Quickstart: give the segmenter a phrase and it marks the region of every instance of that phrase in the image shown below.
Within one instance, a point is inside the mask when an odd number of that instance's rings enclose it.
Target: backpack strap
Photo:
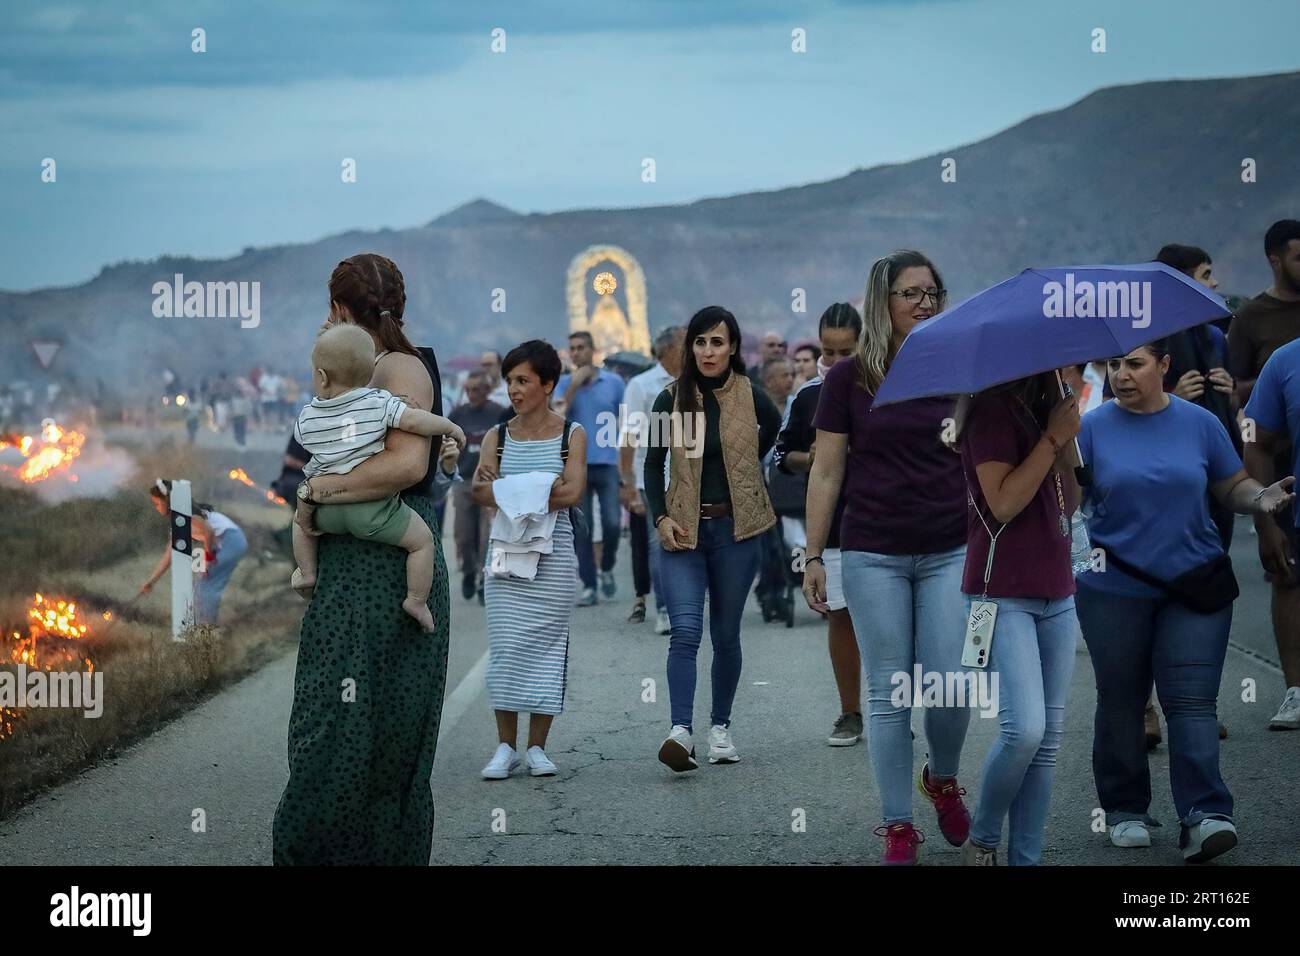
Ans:
[[[573,421],[566,418],[561,438],[561,442],[560,455],[562,464],[567,463],[569,448],[570,431],[575,423]]]

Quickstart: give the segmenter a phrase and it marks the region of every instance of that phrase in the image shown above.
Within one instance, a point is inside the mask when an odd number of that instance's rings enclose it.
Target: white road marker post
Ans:
[[[170,576],[172,601],[172,641],[183,642],[183,631],[195,622],[193,574],[194,549],[191,531],[192,513],[191,485],[188,480],[179,479],[172,481],[169,499],[171,539],[172,543]],[[198,558],[202,561],[202,551]]]

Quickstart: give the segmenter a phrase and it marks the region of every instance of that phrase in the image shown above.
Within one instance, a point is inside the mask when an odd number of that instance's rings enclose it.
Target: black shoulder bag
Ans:
[[[576,506],[571,506],[568,510],[571,524],[575,535],[587,533],[587,524],[586,517],[582,509]],[[507,431],[508,421],[503,421],[496,426],[497,436],[496,461],[499,476],[504,451],[504,447]],[[560,455],[563,468],[567,461],[569,450],[569,434],[573,422],[566,419],[562,433]]]

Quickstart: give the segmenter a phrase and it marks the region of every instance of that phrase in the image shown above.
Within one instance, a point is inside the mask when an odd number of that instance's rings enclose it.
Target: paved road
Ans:
[[[744,624],[745,667],[733,722],[742,763],[671,776],[653,757],[668,725],[663,638],[624,622],[629,574],[623,566],[616,602],[575,611],[568,710],[556,721],[549,752],[562,771],[555,778],[484,782],[477,775],[495,747],[495,730],[481,679],[486,642],[481,608],[454,595],[451,673],[434,781],[438,813],[432,859],[445,863],[875,863],[880,841],[870,833],[880,814],[865,745],[833,750],[823,742],[837,711],[821,625],[805,609],[793,629],[763,624],[752,606]],[[125,752],[45,796],[0,826],[0,865],[31,862],[50,864],[228,864],[269,863],[271,815],[287,775],[285,740],[294,663],[291,653]],[[1234,550],[1243,583],[1220,699],[1221,714],[1232,731],[1222,750],[1226,778],[1235,795],[1243,845],[1221,863],[1300,863],[1300,825],[1293,799],[1300,733],[1270,733],[1265,727],[1284,690],[1268,626],[1267,589],[1256,572],[1253,538],[1243,520]],[[1090,830],[1095,799],[1089,762],[1094,694],[1088,656],[1080,645],[1047,837],[1046,863],[1181,865],[1164,747],[1153,756],[1153,815],[1167,824],[1148,851],[1118,851]],[[961,780],[973,795],[996,721],[973,718]],[[927,836],[922,862],[953,865],[959,854],[942,841],[927,807],[916,816]],[[1242,702],[1240,688],[1247,677],[1258,684],[1258,703]],[[207,833],[191,832],[194,808],[206,811]],[[645,680],[656,681],[656,702],[642,702]],[[702,690],[707,688],[708,648],[701,653]],[[924,757],[924,739],[916,743],[917,768]],[[791,825],[796,818],[807,819],[802,833]]]

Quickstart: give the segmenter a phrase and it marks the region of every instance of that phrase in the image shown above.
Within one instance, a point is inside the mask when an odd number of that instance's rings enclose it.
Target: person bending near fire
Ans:
[[[449,436],[462,451],[466,440],[463,430],[448,419],[410,406],[386,390],[368,387],[376,359],[374,343],[369,334],[356,325],[340,324],[327,328],[317,339],[312,354],[314,398],[302,411],[294,427],[294,438],[311,454],[298,495],[310,499],[310,479],[321,474],[345,474],[383,449],[387,429],[393,428],[427,437]],[[401,608],[430,633],[435,627],[427,603],[434,573],[435,547],[433,534],[426,522],[396,494],[380,500],[315,507],[315,528],[322,533],[346,534],[399,547],[407,551],[407,594]],[[293,527],[293,550],[298,566],[292,574],[291,587],[310,601],[317,574],[317,541],[296,523]]]

